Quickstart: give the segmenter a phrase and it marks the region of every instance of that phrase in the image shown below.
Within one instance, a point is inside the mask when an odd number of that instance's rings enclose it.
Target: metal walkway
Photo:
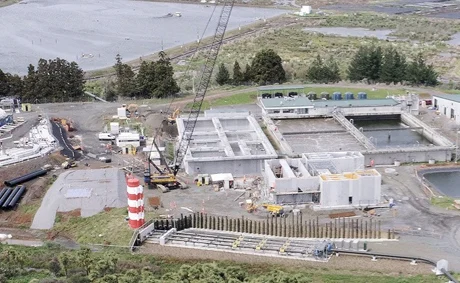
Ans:
[[[228,252],[235,252],[254,255],[279,256],[314,261],[328,261],[329,256],[318,256],[317,250],[324,245],[324,241],[270,236],[238,233],[234,232],[224,232],[199,229],[186,229],[172,234],[167,238],[166,246],[176,246]],[[156,231],[144,242],[156,244],[160,242],[159,238],[163,235],[162,231]]]
[[[376,149],[375,145],[361,132],[340,112],[338,111],[333,111],[332,115],[335,120],[337,121],[352,135],[368,150],[372,150]]]

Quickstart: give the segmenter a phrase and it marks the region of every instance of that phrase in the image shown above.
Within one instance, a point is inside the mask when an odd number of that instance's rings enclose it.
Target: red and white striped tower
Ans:
[[[131,228],[136,229],[143,225],[145,221],[144,218],[144,204],[143,187],[137,178],[132,177],[127,179],[128,208],[129,224]]]

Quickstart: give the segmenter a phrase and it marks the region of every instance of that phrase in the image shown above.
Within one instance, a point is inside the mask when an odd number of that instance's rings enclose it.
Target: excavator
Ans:
[[[201,72],[194,99],[189,113],[187,119],[184,124],[185,126],[177,146],[172,164],[166,165],[164,170],[157,165],[148,157],[148,168],[144,174],[144,181],[150,185],[154,186],[165,192],[171,189],[184,189],[188,187],[177,178],[177,174],[183,161],[189,147],[190,143],[201,109],[212,75],[218,54],[223,42],[223,38],[232,12],[235,0],[225,0],[221,3],[222,7],[215,32],[212,38],[212,43],[208,45],[205,54],[204,64],[201,68]],[[163,164],[168,164],[159,148],[154,137],[153,143],[160,156]],[[175,124],[175,121],[179,112],[177,108],[171,117]],[[152,172],[152,166],[157,172]]]
[[[175,124],[176,122],[176,118],[179,116],[180,112],[180,108],[178,108],[180,107],[176,108],[174,112],[169,116],[168,117],[168,122],[171,124]]]
[[[260,205],[255,203],[253,200],[247,200],[247,204],[246,209],[248,213],[252,213],[256,211],[257,211],[258,207],[261,206],[266,209],[269,214],[273,217],[283,217],[285,216],[285,212],[283,206],[280,205],[270,204],[265,203]]]

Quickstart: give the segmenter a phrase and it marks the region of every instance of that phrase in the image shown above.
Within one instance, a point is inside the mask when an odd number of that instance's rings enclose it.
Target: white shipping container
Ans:
[[[119,134],[120,130],[119,123],[117,122],[111,122],[110,125],[110,132],[111,134],[115,134],[115,135]]]
[[[120,107],[122,108],[118,108],[117,110],[117,114],[120,119],[126,118],[126,108]]]

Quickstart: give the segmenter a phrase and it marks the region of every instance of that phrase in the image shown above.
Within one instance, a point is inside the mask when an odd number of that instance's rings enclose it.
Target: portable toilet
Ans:
[[[363,92],[359,92],[358,95],[358,99],[367,99],[367,93]]]
[[[327,92],[321,92],[321,99],[324,100],[329,100],[330,98],[330,94]]]
[[[348,100],[354,99],[354,94],[351,92],[346,92],[345,95],[345,99]]]
[[[334,92],[333,95],[333,100],[342,100],[342,96],[341,92]]]

